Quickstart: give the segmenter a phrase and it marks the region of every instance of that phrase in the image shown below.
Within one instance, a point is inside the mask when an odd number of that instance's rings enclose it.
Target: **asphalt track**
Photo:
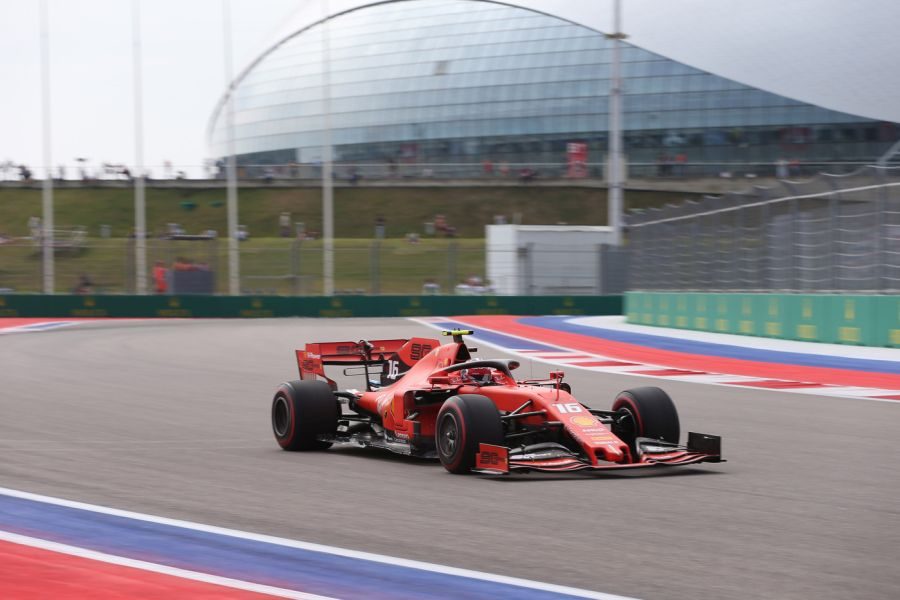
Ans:
[[[0,338],[0,486],[8,488],[225,527],[647,599],[818,598],[893,599],[900,588],[900,571],[896,566],[900,544],[899,406],[893,403],[789,394],[766,390],[732,389],[673,381],[663,384],[678,404],[683,429],[721,434],[728,463],[642,473],[566,477],[533,475],[502,479],[450,476],[438,464],[353,448],[308,454],[282,452],[271,437],[268,412],[271,393],[279,382],[296,376],[293,349],[307,341],[433,335],[433,330],[405,320],[299,320],[127,322],[93,323],[51,332],[7,335]],[[650,379],[573,370],[567,375],[578,399],[605,408],[620,389],[656,383]],[[547,366],[525,363],[519,372],[541,374]]]

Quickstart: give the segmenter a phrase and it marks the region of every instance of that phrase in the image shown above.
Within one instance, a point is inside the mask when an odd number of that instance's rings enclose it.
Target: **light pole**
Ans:
[[[604,36],[612,41],[612,53],[611,76],[609,99],[608,173],[607,177],[608,191],[608,223],[612,230],[613,238],[613,244],[617,246],[622,244],[621,223],[623,207],[623,183],[622,118],[622,92],[621,69],[621,40],[627,37],[621,30],[621,5],[620,0],[613,0],[613,32]]]
[[[135,274],[136,294],[141,295],[147,294],[146,230],[145,183],[143,145],[142,69],[141,24],[140,0],[133,0],[133,73],[135,152],[134,182],[135,188]]]
[[[40,4],[40,23],[42,102],[43,146],[44,175],[42,189],[43,230],[41,235],[43,275],[43,291],[46,295],[55,293],[54,234],[54,216],[51,144],[51,98],[49,64],[49,33],[47,0],[42,0]]]
[[[322,0],[323,19],[322,24],[322,96],[324,119],[322,162],[323,212],[323,295],[331,297],[334,293],[334,219],[333,196],[333,166],[332,131],[330,101],[330,80],[329,5],[328,0]]]
[[[238,236],[238,201],[234,123],[234,94],[236,90],[233,79],[230,0],[222,0],[223,24],[223,37],[227,90],[226,121],[228,154],[227,163],[227,215],[229,274],[229,295],[240,295],[240,285]]]

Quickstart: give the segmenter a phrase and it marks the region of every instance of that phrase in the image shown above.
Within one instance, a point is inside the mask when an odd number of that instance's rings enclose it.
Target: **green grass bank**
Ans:
[[[462,238],[484,238],[484,225],[494,223],[494,215],[504,215],[510,223],[515,219],[524,224],[606,225],[607,221],[607,193],[605,188],[521,185],[498,187],[339,187],[335,189],[335,236],[339,238],[372,238],[376,216],[381,215],[385,218],[387,237],[403,237],[408,233],[423,233],[423,225],[441,213]],[[86,226],[89,238],[99,236],[101,225],[110,225],[112,237],[126,237],[133,228],[134,189],[101,187],[58,188],[54,193],[55,221],[58,227]],[[278,235],[278,217],[283,212],[290,212],[292,222],[303,222],[308,231],[321,231],[321,191],[317,188],[266,188],[254,187],[239,190],[239,222],[246,225],[252,237],[273,237]],[[146,191],[147,227],[149,233],[161,233],[168,222],[177,222],[190,234],[213,228],[221,234],[226,230],[225,190],[221,189],[177,189],[148,187]],[[28,217],[41,215],[41,189],[0,187],[0,234],[15,237],[28,235]],[[683,192],[629,191],[625,195],[626,209],[659,206],[692,196]]]

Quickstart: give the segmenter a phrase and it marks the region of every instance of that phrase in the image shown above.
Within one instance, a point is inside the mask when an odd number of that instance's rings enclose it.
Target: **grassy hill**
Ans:
[[[484,225],[492,223],[496,214],[526,224],[555,224],[606,225],[606,190],[601,188],[524,186],[506,187],[341,187],[335,189],[335,243],[336,289],[352,293],[419,293],[425,280],[434,280],[446,294],[462,279],[474,275],[485,277]],[[252,293],[321,294],[322,243],[318,241],[277,238],[279,214],[289,211],[293,222],[304,222],[308,232],[321,232],[321,191],[317,188],[242,188],[238,221],[249,229],[251,239],[241,244],[241,287]],[[79,187],[55,189],[54,198],[56,227],[79,226],[87,228],[86,244],[76,252],[57,252],[56,275],[57,291],[68,292],[83,273],[93,280],[99,294],[131,292],[134,284],[134,248],[128,237],[133,228],[133,189],[104,187]],[[222,237],[214,242],[175,242],[158,239],[168,222],[178,222],[189,234],[214,229],[222,236],[226,230],[225,189],[146,189],[148,232],[148,265],[160,260],[169,265],[178,255],[207,263],[217,274],[217,289],[227,291],[227,245]],[[41,289],[41,252],[34,242],[24,238],[0,245],[0,287],[31,293]],[[42,214],[41,189],[0,187],[0,234],[17,238],[28,236],[28,218]],[[433,221],[436,214],[443,214],[448,224],[456,227],[458,238],[422,236],[421,242],[413,245],[403,239],[408,232],[424,233],[424,223]],[[656,206],[685,198],[683,193],[627,191],[626,207]],[[377,216],[385,217],[387,239],[379,243],[372,240]],[[110,226],[112,239],[100,239],[101,224]]]
[[[566,224],[605,225],[607,218],[606,189],[579,187],[523,187],[359,187],[335,189],[335,236],[341,238],[372,238],[376,216],[381,215],[386,219],[387,237],[401,237],[410,232],[423,233],[423,223],[433,221],[435,214],[443,214],[449,224],[457,228],[458,237],[483,238],[485,225],[494,222],[494,215],[504,215],[510,223],[517,216],[522,224]],[[90,237],[98,237],[101,225],[110,225],[113,237],[126,237],[133,228],[133,190],[94,187],[54,190],[55,218],[57,226],[86,226]],[[253,237],[277,237],[279,213],[289,212],[293,222],[304,222],[308,231],[321,231],[321,191],[316,188],[250,188],[239,192],[239,222],[246,225]],[[214,228],[221,234],[226,230],[225,190],[220,189],[172,189],[148,188],[146,192],[148,232],[160,233],[168,222],[178,222],[191,234]],[[41,189],[0,187],[0,233],[15,237],[28,235],[27,218],[41,215]],[[684,193],[626,191],[626,208],[658,206],[687,197]]]

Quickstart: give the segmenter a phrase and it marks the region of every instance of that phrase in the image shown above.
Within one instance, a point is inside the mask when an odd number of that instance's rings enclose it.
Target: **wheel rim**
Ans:
[[[274,431],[277,437],[282,437],[287,435],[290,423],[290,413],[287,401],[284,396],[277,396],[274,402],[272,418]]]
[[[447,413],[444,417],[441,422],[439,430],[438,444],[441,455],[448,458],[452,458],[457,452],[459,441],[459,429],[458,424],[454,415]]]

